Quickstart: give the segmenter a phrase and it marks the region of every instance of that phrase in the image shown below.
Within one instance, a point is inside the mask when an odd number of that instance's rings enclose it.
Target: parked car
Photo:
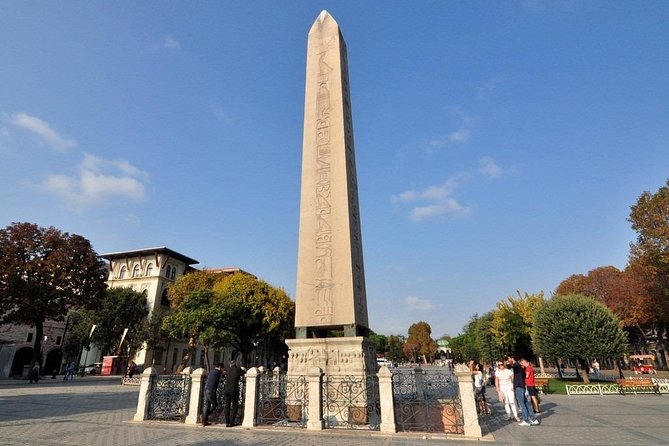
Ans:
[[[655,355],[630,355],[629,358],[632,363],[632,368],[635,374],[655,374],[656,372],[654,364]]]
[[[101,371],[102,363],[98,362],[97,362],[84,367],[84,374],[93,375],[100,375]]]

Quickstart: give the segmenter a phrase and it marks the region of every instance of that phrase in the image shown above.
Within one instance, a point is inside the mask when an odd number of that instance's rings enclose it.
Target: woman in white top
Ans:
[[[516,421],[520,421],[517,411],[517,407],[515,401],[513,379],[513,371],[506,368],[503,362],[497,362],[497,370],[495,374],[495,383],[499,398],[499,400],[504,402],[505,406],[505,410],[507,415],[506,420],[512,420],[512,413]]]

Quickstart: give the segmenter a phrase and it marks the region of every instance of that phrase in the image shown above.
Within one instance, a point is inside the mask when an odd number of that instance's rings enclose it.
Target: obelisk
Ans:
[[[367,310],[359,208],[346,46],[338,25],[327,11],[322,11],[308,33],[299,238],[296,296],[296,339],[287,341],[290,349],[289,360],[289,372],[304,371],[313,366],[321,367],[326,373],[353,372],[376,372],[375,349],[366,337],[369,332]]]

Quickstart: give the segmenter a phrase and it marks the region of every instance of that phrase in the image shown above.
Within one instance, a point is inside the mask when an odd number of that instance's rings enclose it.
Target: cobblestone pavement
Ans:
[[[178,423],[162,422],[136,423],[132,421],[137,401],[138,387],[120,386],[118,378],[86,377],[67,383],[60,380],[46,379],[32,385],[24,381],[0,381],[0,445],[81,445],[92,446],[123,445],[218,445],[231,446],[254,445],[288,446],[325,445],[394,446],[471,444],[475,442],[444,435],[403,434],[389,435],[364,431],[336,431],[310,432],[304,430],[263,428],[255,429],[189,426]],[[669,402],[666,395],[588,396],[572,396],[551,395],[543,397],[541,426],[522,427],[513,422],[505,421],[503,408],[496,400],[492,403],[494,414],[481,419],[484,438],[480,441],[487,444],[578,445],[648,445],[669,444]]]

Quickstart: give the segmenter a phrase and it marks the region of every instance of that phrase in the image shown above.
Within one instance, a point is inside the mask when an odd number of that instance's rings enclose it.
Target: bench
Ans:
[[[616,381],[619,387],[620,391],[623,395],[626,393],[626,390],[632,390],[633,394],[637,394],[637,391],[651,391],[659,395],[659,386],[653,382],[651,378],[625,378],[623,379],[617,379]]]
[[[548,384],[549,380],[548,378],[535,378],[535,389],[542,394],[545,393],[548,388]]]

